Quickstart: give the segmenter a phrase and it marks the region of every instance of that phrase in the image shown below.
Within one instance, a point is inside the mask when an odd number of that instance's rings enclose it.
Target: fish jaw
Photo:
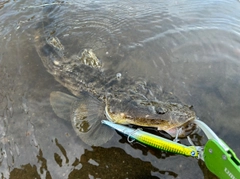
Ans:
[[[198,132],[198,126],[194,123],[192,121],[192,120],[188,122],[181,126],[169,128],[170,129],[165,129],[164,131],[168,133],[171,137],[176,137],[178,134],[178,137],[183,138],[195,133],[197,130]],[[161,129],[157,128],[159,129],[157,130],[163,130]]]
[[[109,112],[108,105],[106,105],[105,108],[105,114],[107,119],[112,122],[124,125],[128,125],[130,124],[145,127],[149,127],[158,128],[159,124],[156,119],[152,119],[147,115],[142,118],[135,118],[131,116],[126,114],[123,112],[114,113],[110,111]],[[169,123],[167,121],[159,120],[163,125],[163,123],[165,124]]]
[[[111,114],[108,109],[108,105],[106,105],[105,108],[105,114],[107,119],[112,122],[125,125],[129,124],[131,123],[127,122],[126,117],[125,119],[125,114],[123,113],[115,114]]]

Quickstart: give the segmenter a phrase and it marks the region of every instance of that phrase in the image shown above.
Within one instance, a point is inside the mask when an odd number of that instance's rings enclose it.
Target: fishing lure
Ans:
[[[144,132],[143,130],[139,129],[133,129],[126,126],[117,124],[106,120],[102,120],[102,123],[109,126],[122,133],[128,136],[128,140],[131,142],[129,139],[131,139],[130,138],[138,141],[142,143],[161,150],[167,151],[173,153],[179,154],[187,156],[198,157],[197,147],[195,146],[186,146],[182,144],[166,139],[162,137],[151,134],[152,133]]]

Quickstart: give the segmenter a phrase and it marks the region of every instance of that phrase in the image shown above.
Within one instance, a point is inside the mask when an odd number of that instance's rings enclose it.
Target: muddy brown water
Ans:
[[[76,135],[70,123],[59,118],[54,113],[49,102],[50,91],[60,91],[70,93],[57,82],[45,69],[34,47],[34,36],[36,28],[42,28],[43,32],[52,32],[59,38],[68,50],[68,54],[78,54],[85,48],[92,48],[95,53],[102,61],[105,68],[111,68],[114,74],[120,73],[124,76],[138,77],[159,84],[159,90],[168,91],[175,95],[184,103],[193,105],[198,117],[207,124],[234,150],[238,157],[240,156],[239,138],[240,114],[240,64],[239,60],[240,52],[240,13],[240,1],[202,1],[198,0],[190,1],[87,1],[31,1],[22,0],[18,1],[0,1],[0,8],[0,136],[0,178],[167,178],[216,178],[205,166],[202,162],[193,158],[181,156],[153,149],[137,143],[129,144],[124,136],[115,133],[113,139],[101,147],[92,147],[85,144]],[[206,137],[201,133],[192,137],[201,144],[206,143]]]

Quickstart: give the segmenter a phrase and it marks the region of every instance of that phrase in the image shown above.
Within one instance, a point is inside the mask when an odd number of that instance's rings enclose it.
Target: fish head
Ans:
[[[179,137],[184,137],[192,133],[196,129],[196,125],[191,122],[196,119],[196,115],[192,108],[192,107],[178,103],[164,102],[159,101],[139,100],[132,99],[130,100],[115,100],[111,99],[108,103],[105,108],[105,112],[106,116],[110,121],[121,124],[131,124],[144,127],[151,127],[156,128],[161,131],[165,131],[173,137],[178,133]]]

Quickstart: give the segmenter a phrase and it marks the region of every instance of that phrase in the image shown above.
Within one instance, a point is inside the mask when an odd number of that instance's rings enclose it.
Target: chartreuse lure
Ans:
[[[183,155],[187,156],[198,157],[198,153],[196,147],[194,146],[186,146],[176,142],[163,138],[159,136],[154,135],[143,131],[139,129],[134,129],[121,125],[105,120],[102,120],[102,123],[109,126],[122,133],[128,136],[128,140],[133,139],[139,141],[139,142],[150,146],[155,148],[169,152]]]
[[[128,136],[128,139],[131,143],[130,138],[138,141],[142,143],[156,148],[162,150],[182,155],[195,157],[204,161],[208,169],[213,173],[220,178],[229,179],[238,179],[240,175],[240,161],[237,157],[233,150],[214,133],[205,123],[197,119],[193,122],[204,132],[208,139],[208,140],[204,147],[202,146],[195,146],[189,138],[190,145],[192,143],[192,146],[186,146],[164,138],[145,132],[139,129],[134,129],[121,125],[113,123],[109,121],[103,120],[102,123],[107,125]]]

